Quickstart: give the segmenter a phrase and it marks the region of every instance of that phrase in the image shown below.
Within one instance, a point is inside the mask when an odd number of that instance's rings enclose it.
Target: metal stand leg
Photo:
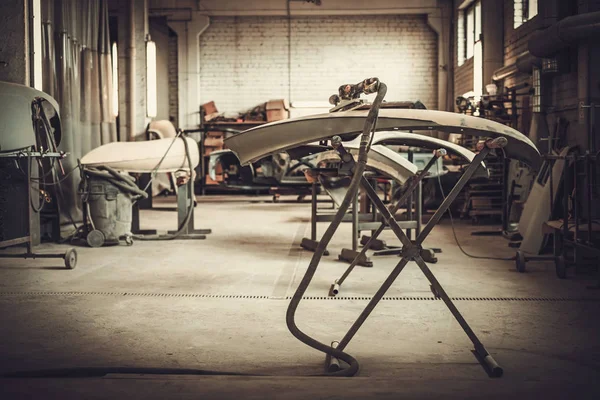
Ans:
[[[488,141],[464,173],[441,205],[413,243],[400,228],[392,213],[384,205],[366,179],[362,180],[361,184],[392,230],[404,246],[403,258],[390,274],[340,342],[336,349],[343,350],[358,331],[367,318],[382,298],[409,261],[415,261],[423,273],[431,283],[434,294],[442,299],[474,345],[476,356],[492,377],[502,376],[503,370],[488,352],[452,302],[433,274],[420,256],[421,245],[468,181],[492,148],[505,145],[507,140],[496,140]]]
[[[132,211],[132,226],[131,233],[139,235],[156,235],[157,231],[153,229],[141,229],[140,224],[140,209],[152,209],[152,186],[149,186],[147,192],[149,195],[147,199],[141,199],[137,201],[133,204]],[[150,181],[150,174],[141,174],[138,181],[138,186],[143,189]]]
[[[312,183],[311,192],[311,222],[310,220],[311,228],[311,238],[303,238],[301,242],[301,247],[306,250],[314,252],[316,251],[318,245],[317,236],[317,183],[316,181]],[[324,255],[329,255],[329,251],[325,249]]]
[[[188,207],[192,207],[191,212],[191,216],[187,224],[183,228],[183,230],[176,239],[206,239],[205,235],[211,233],[211,229],[194,229],[194,208],[193,199],[190,201],[189,194],[190,189],[193,194],[193,189],[191,181],[187,184],[180,186],[177,192],[178,226],[181,227],[185,222],[187,215]],[[178,231],[169,231],[168,234],[173,234]]]
[[[341,252],[338,257],[338,260],[342,261],[351,262],[357,258],[357,265],[370,268],[374,265],[364,253],[362,255],[357,251],[358,247],[359,227],[359,198],[360,190],[356,195],[353,202],[352,209],[352,249],[343,248]]]
[[[317,215],[317,185],[314,181],[311,187],[311,240],[316,241],[317,231],[317,223],[316,219]]]
[[[416,235],[419,235],[421,231],[422,227],[422,189],[423,185],[421,180],[416,190],[416,203],[415,207],[416,215],[417,226],[416,231]]]

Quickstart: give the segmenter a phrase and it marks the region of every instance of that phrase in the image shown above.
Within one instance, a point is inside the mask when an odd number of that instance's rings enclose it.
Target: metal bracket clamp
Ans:
[[[447,150],[442,148],[433,151],[434,157],[438,158],[443,157],[447,155]]]
[[[355,166],[355,161],[352,155],[345,149],[339,136],[334,136],[331,140],[331,144],[334,149],[339,153],[341,161],[338,170],[338,175],[343,176],[347,176],[352,174]]]
[[[479,142],[477,145],[477,150],[479,151],[484,150],[482,149],[486,147],[489,149],[494,149],[503,148],[508,144],[508,140],[504,137],[496,137],[498,138],[491,139],[485,140],[487,141]]]

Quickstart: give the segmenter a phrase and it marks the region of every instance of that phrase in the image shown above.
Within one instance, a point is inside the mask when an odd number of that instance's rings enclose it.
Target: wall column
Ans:
[[[504,17],[503,19],[504,5],[502,0],[486,0],[481,2],[481,9],[483,44],[483,86],[485,91],[485,85],[491,83],[494,71],[504,66],[504,37],[503,33],[504,29],[503,25]]]
[[[147,125],[146,110],[146,47],[145,43],[146,25],[145,0],[131,0],[127,2],[123,1],[119,2],[118,36],[119,70],[119,141],[134,141],[143,136]]]
[[[199,89],[200,68],[199,49],[199,39],[201,34],[207,29],[210,24],[210,18],[197,12],[192,12],[192,17],[190,21],[182,22],[168,22],[169,27],[177,33],[178,37],[178,49],[179,81],[178,85],[179,93],[179,122],[180,128],[197,128],[200,122],[199,113],[200,102]]]
[[[427,14],[427,21],[432,30],[437,33],[438,39],[437,43],[438,61],[437,66],[438,70],[437,77],[438,75],[437,84],[438,100],[437,109],[444,111],[451,110],[452,103],[449,99],[449,95],[454,91],[449,86],[449,76],[451,69],[450,61],[451,27],[452,3],[447,1],[438,1],[438,7],[434,11]]]

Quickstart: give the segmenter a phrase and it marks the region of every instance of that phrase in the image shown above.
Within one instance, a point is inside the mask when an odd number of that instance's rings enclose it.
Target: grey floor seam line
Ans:
[[[31,296],[75,296],[79,297],[94,296],[131,297],[150,297],[173,298],[196,298],[219,299],[248,299],[281,300],[282,298],[263,295],[240,295],[218,294],[176,293],[134,292],[108,292],[76,291],[66,292],[56,291],[40,292],[32,291],[25,291],[23,292],[0,292],[0,297],[5,297],[16,296],[20,297]],[[572,297],[483,297],[461,296],[454,296],[450,298],[455,301],[468,301],[472,302],[481,301],[489,302],[493,301],[510,302],[600,302],[600,298]],[[337,301],[344,300],[369,301],[373,297],[367,296],[340,296],[336,297],[322,296],[306,296],[302,299],[309,300],[326,300]],[[388,296],[383,298],[384,301],[438,301],[442,299],[431,296]],[[292,297],[287,296],[282,299],[288,300]]]

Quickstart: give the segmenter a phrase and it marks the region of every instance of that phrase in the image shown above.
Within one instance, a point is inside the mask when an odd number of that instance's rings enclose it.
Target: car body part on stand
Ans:
[[[153,140],[144,142],[126,142],[110,143],[99,147],[86,154],[80,161],[85,171],[101,168],[106,169],[113,175],[112,184],[137,196],[144,197],[145,190],[137,191],[131,187],[131,179],[117,172],[147,174],[154,174],[162,172],[168,172],[178,176],[177,180],[179,187],[177,191],[178,229],[164,234],[153,233],[139,234],[136,228],[139,224],[139,209],[133,204],[132,215],[133,233],[132,238],[142,240],[199,239],[206,239],[206,234],[211,233],[210,229],[194,229],[194,209],[195,203],[193,187],[193,169],[198,165],[200,156],[195,141],[179,132],[174,138]],[[99,243],[99,235],[95,235],[92,239],[94,244]],[[130,244],[127,234],[126,243]]]

